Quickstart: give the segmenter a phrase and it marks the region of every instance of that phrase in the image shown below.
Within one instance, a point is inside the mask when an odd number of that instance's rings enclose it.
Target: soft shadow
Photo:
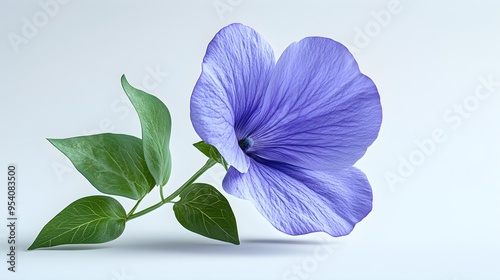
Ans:
[[[95,250],[106,249],[112,247],[108,244],[80,244],[76,245],[61,245],[53,247],[41,248],[33,250],[34,251],[78,251],[91,250]]]
[[[171,240],[150,239],[146,240],[138,241],[127,243],[115,244],[111,250],[124,251],[132,251],[136,254],[143,252],[145,253],[158,252],[158,253],[173,252],[177,254],[198,254],[217,255],[240,256],[285,255],[310,253],[316,247],[326,243],[321,241],[311,240],[270,239],[242,239],[240,245],[238,245],[208,240],[204,241],[184,240]]]
[[[181,239],[166,239],[157,237],[155,238],[129,240],[128,242],[124,240],[101,244],[92,244],[62,245],[54,247],[37,249],[33,251],[79,251],[102,250],[104,249],[117,252],[122,252],[129,251],[135,254],[142,254],[157,253],[161,254],[174,252],[177,254],[190,254],[238,256],[269,256],[273,255],[278,256],[282,255],[299,254],[301,255],[310,253],[318,246],[331,243],[326,241],[305,239],[294,239],[288,238],[284,239],[256,238],[240,239],[241,244],[237,245],[213,240]]]
[[[298,245],[313,245],[324,244],[325,242],[318,240],[305,240],[277,239],[245,239],[240,241],[243,243],[247,243],[264,244],[279,244]]]

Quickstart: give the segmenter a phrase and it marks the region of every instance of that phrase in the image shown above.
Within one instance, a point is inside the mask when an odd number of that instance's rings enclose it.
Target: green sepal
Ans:
[[[203,141],[199,141],[201,142],[194,143],[193,146],[195,147],[206,156],[211,159],[215,160],[216,162],[221,164],[225,168],[226,172],[228,169],[228,165],[223,157],[219,152],[216,147],[213,146]]]

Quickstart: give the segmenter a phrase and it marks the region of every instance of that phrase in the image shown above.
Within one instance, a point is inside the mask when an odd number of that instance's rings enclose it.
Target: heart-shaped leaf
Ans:
[[[167,182],[170,176],[171,170],[171,156],[169,148],[169,144],[171,131],[171,119],[169,111],[163,102],[156,97],[133,87],[129,84],[124,74],[121,79],[122,86],[124,90],[137,112],[141,123],[144,152],[147,165],[158,186],[164,186]]]
[[[121,235],[125,228],[126,216],[126,212],[120,203],[113,198],[105,196],[92,196],[82,198],[72,203],[64,209],[45,225],[33,243],[28,249],[29,250],[46,247],[50,247],[65,244],[91,244],[108,242],[115,239]]]
[[[103,193],[122,196],[137,200],[145,196],[154,186],[155,182],[147,167],[143,151],[143,145],[141,139],[127,135],[106,133],[88,136],[83,136],[65,139],[48,139],[51,143],[69,158],[81,174],[85,176],[96,189]]]
[[[180,200],[174,204],[173,209],[176,217],[180,224],[189,230],[207,237],[235,244],[239,244],[237,226],[235,217],[228,201],[217,189],[210,185],[201,183],[195,183],[183,190],[180,194]]]

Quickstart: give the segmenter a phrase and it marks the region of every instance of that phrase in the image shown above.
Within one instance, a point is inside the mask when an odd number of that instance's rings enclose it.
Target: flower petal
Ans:
[[[232,24],[220,30],[209,44],[202,66],[202,73],[194,89],[191,99],[191,118],[194,128],[202,140],[216,147],[228,163],[243,173],[248,169],[249,159],[238,146],[238,141],[242,137],[237,132],[245,129],[234,129],[240,127],[249,127],[244,125],[253,118],[251,113],[258,108],[267,87],[275,61],[272,49],[266,41],[254,30],[241,24]]]
[[[251,201],[262,215],[268,219],[277,229],[288,234],[297,235],[320,231],[326,232],[333,236],[341,236],[349,234],[357,223],[363,219],[372,209],[372,194],[370,185],[365,175],[359,170],[353,167],[341,170],[334,174],[330,174],[291,167],[276,166],[272,167],[253,160],[247,173],[241,173],[231,167],[223,181],[223,186],[226,192]]]
[[[352,165],[358,160],[377,137],[382,119],[382,112],[378,93],[375,84],[366,76],[361,73],[354,58],[344,46],[328,38],[309,37],[290,45],[279,59],[274,70],[266,95],[269,100],[262,102],[262,111],[267,112],[267,117],[257,131],[248,136],[254,140],[254,146],[246,152],[250,155],[267,160],[283,162],[314,170],[326,170],[343,169]]]

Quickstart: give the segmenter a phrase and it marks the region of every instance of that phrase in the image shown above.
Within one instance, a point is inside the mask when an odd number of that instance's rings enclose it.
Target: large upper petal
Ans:
[[[261,111],[266,112],[266,118],[261,120],[261,126],[249,136],[254,140],[254,146],[248,150],[249,154],[268,160],[283,162],[315,170],[324,170],[341,169],[351,166],[358,160],[377,137],[382,119],[382,112],[378,93],[375,84],[366,76],[361,73],[354,58],[344,46],[328,38],[316,37],[308,37],[289,46],[279,59],[276,65],[265,96],[266,100],[262,104]]]
[[[274,227],[283,232],[293,235],[297,235],[320,231],[328,233],[333,236],[341,236],[349,234],[357,223],[363,219],[372,209],[372,194],[370,185],[365,175],[356,168],[351,167],[332,173],[317,172],[290,166],[272,165],[252,161],[250,168],[247,173],[240,173],[235,168],[230,168],[222,183],[226,192],[251,201],[262,215],[269,220]]]
[[[194,128],[202,140],[216,147],[228,163],[243,173],[248,169],[249,159],[238,146],[238,142],[241,138],[240,132],[248,128],[247,122],[253,119],[252,112],[261,105],[275,62],[273,51],[269,44],[254,30],[241,24],[231,24],[218,32],[209,44],[203,62],[201,75],[195,86],[191,99],[191,118]]]

